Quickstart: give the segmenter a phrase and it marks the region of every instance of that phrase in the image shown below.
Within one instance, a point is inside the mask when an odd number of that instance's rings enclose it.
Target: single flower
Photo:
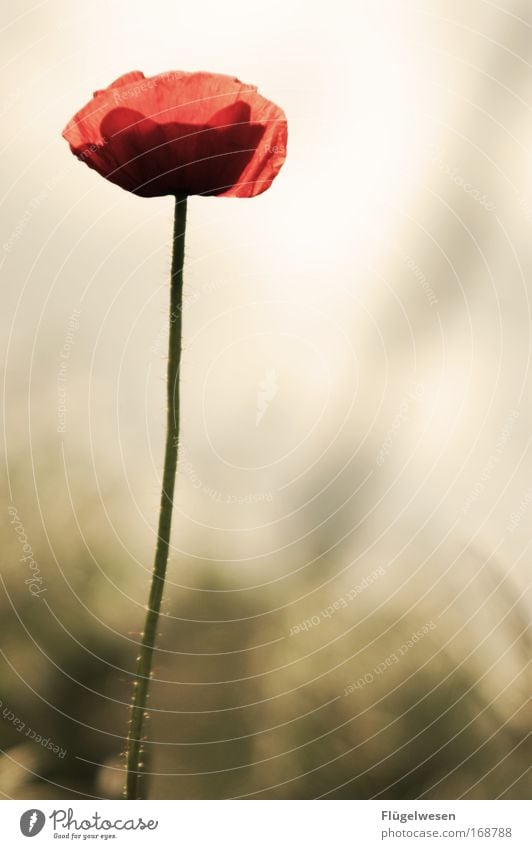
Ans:
[[[167,430],[156,549],[144,629],[141,633],[126,755],[126,799],[137,799],[141,793],[141,783],[145,778],[143,729],[170,544],[174,491],[177,471],[180,411],[180,372],[185,234],[188,195],[220,195],[236,197],[252,197],[268,189],[281,168],[286,155],[287,125],[284,113],[278,106],[259,95],[256,88],[228,76],[206,73],[171,72],[148,78],[138,71],[123,75],[106,89],[95,92],[92,101],[78,112],[63,131],[73,153],[108,180],[133,193],[146,197],[175,195],[175,210],[172,266],[170,278],[170,309],[167,378]]]
[[[134,71],[119,78],[106,89],[95,92],[92,100],[75,115],[62,132],[73,153],[102,176],[126,190],[145,197],[169,195],[211,195],[235,197],[252,197],[268,189],[281,168],[286,155],[287,125],[284,113],[278,106],[260,95],[255,86],[245,84],[233,77],[203,72],[192,73],[170,72],[147,78],[140,72]]]

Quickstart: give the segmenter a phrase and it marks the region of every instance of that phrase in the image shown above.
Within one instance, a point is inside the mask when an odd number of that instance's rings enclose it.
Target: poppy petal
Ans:
[[[285,115],[280,108],[260,95],[255,86],[244,84],[234,77],[203,72],[190,73],[174,71],[147,78],[138,70],[117,78],[107,89],[95,92],[93,100],[79,111],[62,132],[74,154],[107,179],[127,190],[145,196],[157,196],[176,193],[249,197],[259,194],[269,187],[283,164],[286,153],[287,127]]]

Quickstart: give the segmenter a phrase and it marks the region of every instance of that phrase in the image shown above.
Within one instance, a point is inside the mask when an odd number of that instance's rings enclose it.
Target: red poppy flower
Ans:
[[[146,79],[141,72],[135,71],[121,77],[104,90],[96,91],[91,102],[81,109],[62,132],[75,155],[107,179],[127,190],[145,197],[182,194],[217,195],[236,197],[252,197],[266,190],[280,170],[286,155],[287,125],[284,113],[278,106],[259,95],[256,88],[229,76],[207,73],[170,72]]]

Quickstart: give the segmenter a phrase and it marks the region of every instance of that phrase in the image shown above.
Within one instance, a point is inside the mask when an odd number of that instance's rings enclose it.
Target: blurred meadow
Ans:
[[[147,794],[152,798],[527,798],[530,794],[530,553],[531,549],[532,7],[524,0],[339,2],[322,7],[297,0],[263,3],[90,2],[23,2],[4,5],[0,23],[2,78],[1,323],[3,395],[0,629],[0,792],[3,798],[120,798],[130,696],[152,565],[163,455],[171,198],[139,199],[107,183],[71,156],[60,130],[93,93],[126,71],[206,70],[237,75],[285,108],[289,124],[288,160],[270,191],[253,200],[190,198],[186,250],[181,449],[169,569],[146,728]]]

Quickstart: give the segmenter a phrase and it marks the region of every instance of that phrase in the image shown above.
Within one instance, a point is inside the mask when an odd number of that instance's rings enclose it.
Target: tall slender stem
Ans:
[[[174,491],[178,453],[179,423],[179,372],[181,353],[183,272],[186,216],[186,197],[177,196],[175,204],[175,212],[170,293],[169,351],[167,373],[167,428],[163,479],[161,495],[157,542],[152,580],[140,651],[137,661],[137,669],[128,736],[125,798],[136,800],[139,796],[139,785],[142,772],[142,735],[149,685],[152,673],[152,661],[165,579],[169,548]]]

